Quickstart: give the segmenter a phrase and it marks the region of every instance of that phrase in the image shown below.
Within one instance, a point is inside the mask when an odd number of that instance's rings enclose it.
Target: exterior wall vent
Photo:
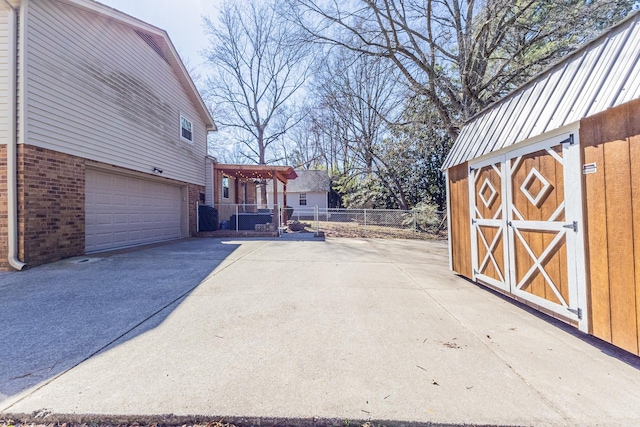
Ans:
[[[161,48],[155,40],[151,35],[144,32],[138,30],[134,30],[138,36],[140,36],[156,53],[168,63],[170,63],[169,62],[166,56]]]

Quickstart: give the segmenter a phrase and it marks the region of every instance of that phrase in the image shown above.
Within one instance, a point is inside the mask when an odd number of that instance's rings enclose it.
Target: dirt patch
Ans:
[[[415,231],[411,229],[406,229],[390,227],[370,225],[366,227],[358,223],[354,223],[347,222],[343,223],[333,222],[319,222],[319,229],[324,232],[326,237],[374,238],[378,238],[383,239],[387,238],[402,239],[432,240],[445,240],[447,236],[446,230],[437,231],[435,232]]]
[[[435,230],[429,231],[409,229],[400,227],[373,225],[369,224],[365,226],[361,223],[356,221],[335,222],[333,221],[318,221],[318,231],[326,237],[355,238],[403,239],[426,240],[447,240],[447,230]],[[287,224],[287,233],[316,233],[316,223],[313,221],[304,221],[290,220]]]

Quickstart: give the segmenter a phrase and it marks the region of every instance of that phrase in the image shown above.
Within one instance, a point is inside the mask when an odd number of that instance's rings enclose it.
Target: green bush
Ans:
[[[425,231],[430,230],[437,230],[440,226],[442,219],[438,209],[437,205],[425,202],[421,202],[414,206],[410,213],[405,214],[403,221],[403,225],[406,227],[413,227],[414,217],[415,217],[416,224],[415,225],[417,229]]]

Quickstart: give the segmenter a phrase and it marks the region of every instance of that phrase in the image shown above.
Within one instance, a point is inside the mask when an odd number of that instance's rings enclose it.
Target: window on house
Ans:
[[[186,140],[190,142],[193,142],[193,125],[191,121],[185,117],[181,115],[180,117],[181,127],[181,138]]]
[[[306,206],[307,204],[307,197],[306,193],[300,193],[299,196],[299,205],[302,206]]]
[[[227,177],[223,177],[222,183],[223,191],[223,198],[229,199],[229,178]]]

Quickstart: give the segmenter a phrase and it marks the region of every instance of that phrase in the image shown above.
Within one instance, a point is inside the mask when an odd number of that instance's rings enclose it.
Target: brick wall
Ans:
[[[84,255],[85,241],[85,166],[84,159],[58,152],[28,145],[18,145],[18,202],[19,258],[30,266],[58,260],[65,257]]]
[[[8,225],[7,196],[7,145],[0,145],[0,270],[5,271],[11,269],[7,261],[8,251]]]

